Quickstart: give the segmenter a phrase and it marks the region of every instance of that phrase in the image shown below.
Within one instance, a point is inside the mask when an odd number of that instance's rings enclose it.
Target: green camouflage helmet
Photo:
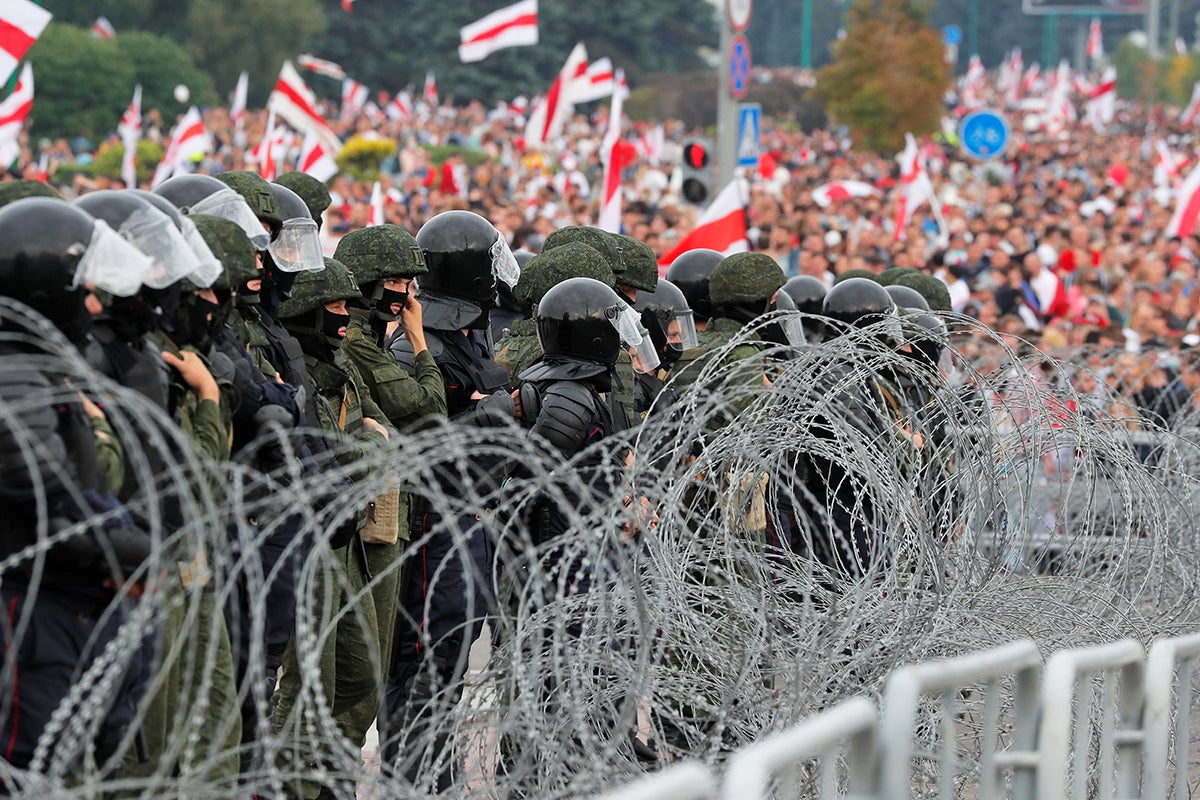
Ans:
[[[323,306],[328,303],[344,300],[360,299],[361,295],[348,269],[339,261],[328,257],[324,259],[325,269],[320,272],[302,271],[297,274],[290,297],[279,305],[277,316],[281,318],[295,317]]]
[[[860,268],[847,270],[834,278],[834,285],[853,278],[864,278],[883,285],[878,275],[866,269]]]
[[[268,182],[256,173],[251,171],[242,170],[219,173],[215,177],[240,194],[246,201],[259,220],[268,224],[276,235],[282,228],[282,214],[273,190]]]
[[[588,226],[567,226],[554,231],[546,238],[542,248],[543,253],[569,243],[580,243],[591,247],[605,259],[613,273],[618,274],[623,271],[620,246],[615,237],[602,229]]]
[[[947,286],[939,279],[913,268],[894,268],[884,271],[879,277],[879,281],[883,286],[894,285],[906,286],[915,290],[925,298],[932,312],[948,312],[952,310],[951,300]]]
[[[721,261],[715,268],[710,279],[709,288],[710,299],[714,306],[721,307],[760,303],[766,303],[785,283],[786,279],[782,269],[771,256],[758,252],[748,252],[730,255]]]
[[[56,199],[62,199],[60,195],[50,186],[39,181],[19,179],[0,184],[0,207],[27,197],[46,197]]]
[[[232,289],[257,276],[256,252],[245,233],[238,224],[224,218],[206,214],[195,214],[189,216],[207,245],[223,266],[222,274],[211,284],[213,289]]]
[[[641,291],[652,292],[656,291],[659,275],[657,258],[649,245],[624,234],[613,234],[621,248],[621,259],[624,269],[619,276],[619,282]]]
[[[297,171],[286,173],[278,177],[274,182],[289,189],[301,198],[309,210],[312,217],[320,227],[322,221],[322,214],[333,202],[326,185],[310,175]]]
[[[392,224],[385,224],[360,229],[346,234],[339,242],[333,256],[348,268],[359,286],[391,277],[407,278],[417,276],[428,272],[423,253],[413,236],[402,227]]]
[[[514,298],[524,306],[530,307],[539,302],[550,288],[570,278],[585,277],[596,279],[610,287],[615,285],[615,276],[604,256],[593,248],[580,242],[561,243],[552,250],[546,250],[528,261],[522,269],[519,280],[513,290]]]

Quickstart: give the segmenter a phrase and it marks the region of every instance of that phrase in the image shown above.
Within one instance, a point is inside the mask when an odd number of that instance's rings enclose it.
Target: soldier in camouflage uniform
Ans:
[[[428,349],[422,326],[422,308],[416,297],[416,278],[427,271],[422,253],[414,238],[402,227],[386,224],[353,231],[340,240],[334,257],[346,265],[363,296],[347,301],[350,320],[342,347],[360,374],[364,387],[391,425],[398,431],[410,430],[431,417],[446,417],[447,407],[442,373]],[[389,668],[400,584],[400,570],[393,567],[410,538],[410,495],[399,491],[377,502],[394,502],[397,525],[390,542],[382,540],[363,544],[373,579],[372,589],[379,626],[380,651],[382,655],[380,682]],[[414,351],[415,374],[409,375],[383,347],[387,329],[398,321]],[[381,707],[374,696],[350,712],[364,729],[372,723]]]
[[[548,290],[559,283],[573,277],[591,277],[613,288],[615,278],[612,269],[600,253],[590,246],[579,242],[571,242],[531,258],[521,270],[521,276],[512,291],[516,302],[533,309]],[[515,386],[519,386],[519,374],[542,358],[542,350],[536,332],[534,319],[520,319],[511,323],[507,335],[495,345],[495,359],[506,371]]]
[[[325,259],[325,271],[299,273],[289,298],[278,307],[282,323],[300,341],[306,366],[317,392],[318,423],[342,465],[349,466],[388,444],[389,432],[379,421],[385,417],[364,387],[360,374],[341,347],[350,321],[345,302],[362,297],[346,267],[334,259]],[[319,661],[319,682],[343,736],[357,749],[363,746],[370,719],[364,724],[350,712],[361,704],[378,699],[381,689],[378,664],[382,658],[373,596],[367,592],[336,624],[328,617],[318,623],[326,636]],[[366,521],[366,509],[354,513],[330,535],[328,550],[318,547],[312,556],[321,560],[313,593],[315,608],[340,613],[367,584],[367,561],[360,533]],[[286,650],[275,702],[277,732],[295,746],[282,754],[301,763],[293,765],[307,771],[322,768],[325,753],[330,753],[328,766],[337,762],[328,745],[318,739],[324,732],[307,729],[301,696],[307,695],[302,683],[315,677],[301,673],[294,638]],[[292,796],[308,798],[341,796],[332,788],[301,781],[286,787]]]

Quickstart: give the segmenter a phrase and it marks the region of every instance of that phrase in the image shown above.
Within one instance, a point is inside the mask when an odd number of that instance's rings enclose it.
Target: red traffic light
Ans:
[[[703,169],[708,166],[709,158],[709,154],[707,149],[702,143],[696,142],[690,142],[685,145],[683,151],[683,158],[685,163],[695,169]]]

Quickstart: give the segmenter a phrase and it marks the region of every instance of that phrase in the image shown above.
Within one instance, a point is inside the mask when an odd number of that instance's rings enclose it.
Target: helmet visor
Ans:
[[[268,244],[267,249],[277,267],[284,272],[298,272],[302,271],[319,272],[325,268],[318,228],[313,219],[293,218],[283,222],[282,229],[276,239]]]
[[[231,188],[226,187],[201,200],[190,208],[188,213],[209,214],[229,220],[239,225],[246,234],[256,250],[265,250],[270,242],[270,236],[243,197]]]
[[[677,323],[679,327],[680,346],[685,350],[692,349],[698,346],[698,335],[693,315],[690,309],[681,312],[676,310],[668,330],[668,342],[672,342],[674,335],[674,329]]]
[[[799,346],[807,343],[807,338],[805,334],[801,316],[799,313],[791,311],[777,311],[772,314],[776,323],[783,332],[788,344],[792,346]]]
[[[143,283],[151,288],[164,289],[197,270],[200,266],[198,259],[180,231],[169,217],[153,208],[145,208],[134,212],[122,224],[119,231],[123,237],[152,259],[153,267],[150,273],[144,277]]]
[[[631,358],[642,372],[651,372],[660,366],[660,359],[651,337],[641,322],[640,315],[629,305],[622,302],[618,305],[611,307],[606,315],[610,322],[616,330],[624,346],[628,348]]]
[[[190,281],[199,288],[207,288],[222,274],[223,270],[222,264],[212,251],[192,220],[183,215],[182,220],[182,232],[185,240],[197,258],[199,265],[192,273],[187,276]]]
[[[72,288],[85,285],[100,289],[117,296],[127,297],[136,294],[147,276],[154,268],[153,260],[119,235],[105,221],[97,219],[94,224],[92,236],[77,267]]]
[[[515,257],[503,236],[499,235],[490,249],[493,276],[499,281],[503,282],[511,288],[515,286],[520,276],[520,267]]]

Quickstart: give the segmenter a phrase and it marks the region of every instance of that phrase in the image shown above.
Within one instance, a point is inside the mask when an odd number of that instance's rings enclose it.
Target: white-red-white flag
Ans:
[[[1116,99],[1116,68],[1110,65],[1103,72],[1099,83],[1090,89],[1086,105],[1085,121],[1097,132],[1101,132],[1115,119]]]
[[[718,193],[709,207],[703,212],[692,231],[682,239],[674,249],[659,258],[660,274],[664,274],[667,267],[684,252],[696,249],[713,249],[725,255],[749,251],[748,230],[746,212],[746,200],[748,196],[748,184],[744,178],[736,177]]]
[[[459,57],[465,63],[480,61],[495,51],[509,47],[534,45],[538,44],[538,13],[537,0],[523,0],[493,12],[483,18],[460,29]]]
[[[1044,89],[1044,82],[1041,77],[1041,70],[1039,62],[1033,62],[1025,72],[1021,82],[1021,93],[1028,94],[1040,92]]]
[[[366,225],[367,227],[381,225],[385,223],[384,210],[384,197],[381,186],[380,181],[375,181],[370,195],[368,219]]]
[[[350,78],[345,78],[342,85],[342,98],[340,115],[344,119],[351,119],[359,114],[369,98],[369,91],[366,86]]]
[[[1180,118],[1181,125],[1188,127],[1192,125],[1200,113],[1200,81],[1197,81],[1194,85],[1192,93],[1188,104],[1181,113]]]
[[[403,120],[410,119],[414,113],[414,103],[409,93],[404,90],[400,90],[387,105],[384,110],[388,118],[392,120]]]
[[[10,167],[20,156],[21,150],[19,138],[32,107],[34,95],[34,84],[31,66],[27,62],[23,67],[13,92],[0,103],[0,166]]]
[[[257,165],[257,172],[265,181],[272,181],[276,177],[278,152],[276,147],[279,139],[275,123],[275,112],[270,110],[262,139],[250,154],[250,160]]]
[[[1101,22],[1099,18],[1093,18],[1090,23],[1086,49],[1086,53],[1089,58],[1094,60],[1101,58],[1104,54],[1102,31]]]
[[[615,71],[610,58],[603,57],[591,63],[584,74],[571,89],[571,95],[575,104],[590,102],[601,99],[612,94],[616,86]]]
[[[118,126],[118,130],[124,147],[121,170],[127,189],[137,189],[136,168],[136,156],[137,144],[141,135],[141,102],[142,88],[140,84],[135,87],[131,103],[122,116]]]
[[[205,154],[211,151],[211,137],[196,106],[192,106],[176,126],[165,154],[157,168],[152,180],[152,188],[181,172],[183,165],[196,156]]]
[[[812,199],[819,207],[826,207],[836,201],[843,201],[853,198],[881,196],[881,191],[869,183],[855,180],[842,180],[823,184],[812,191]]]
[[[435,77],[433,71],[428,71],[425,77],[425,81],[422,96],[423,101],[432,109],[438,107],[439,103],[438,92]]]
[[[916,210],[927,201],[932,203],[933,187],[914,137],[909,132],[906,136],[906,148],[900,156],[901,171],[893,236],[895,241],[903,241],[906,237],[906,229]]]
[[[1184,162],[1174,153],[1162,139],[1158,139],[1153,143],[1157,154],[1157,159],[1153,175],[1154,184],[1162,188],[1170,188],[1178,177]]]
[[[268,109],[275,111],[281,119],[298,131],[305,132],[313,129],[331,154],[340,153],[341,141],[317,109],[314,95],[302,79],[290,61],[285,61],[276,84],[268,100]]]
[[[640,156],[649,164],[656,167],[660,165],[665,139],[665,127],[660,123],[639,136],[636,144]]]
[[[297,165],[298,171],[303,172],[323,182],[328,181],[338,173],[339,169],[337,163],[325,150],[319,138],[311,130],[306,133]]]
[[[240,73],[233,95],[230,108],[230,118],[234,121],[236,129],[241,130],[244,125],[247,104],[248,82],[248,73],[244,71]]]
[[[310,54],[302,54],[297,57],[297,63],[303,68],[316,73],[338,80],[342,80],[347,77],[343,68],[339,65],[335,63],[324,59],[318,58]]]
[[[598,219],[598,228],[614,233],[619,233],[621,225],[622,195],[621,189],[623,169],[628,165],[623,163],[623,151],[621,144],[623,105],[624,98],[621,92],[613,92],[608,127],[601,148],[604,167],[600,209]],[[618,71],[616,80],[623,80],[623,73]]]
[[[1074,105],[1070,101],[1070,92],[1073,87],[1069,65],[1064,59],[1054,74],[1054,82],[1044,111],[1042,120],[1044,131],[1048,137],[1055,138],[1065,135],[1068,124],[1076,118]]]
[[[109,20],[103,16],[99,16],[94,22],[91,28],[91,32],[94,37],[104,40],[110,40],[114,38],[115,34],[115,29]]]
[[[0,4],[0,83],[7,82],[29,49],[41,34],[52,17],[52,13],[29,0],[3,0]]]
[[[1170,237],[1182,237],[1190,235],[1195,232],[1197,222],[1200,217],[1200,164],[1196,165],[1177,188],[1175,194],[1175,209],[1164,234]]]
[[[969,61],[968,68],[962,82],[961,98],[963,107],[968,110],[975,110],[983,107],[985,103],[984,92],[986,88],[986,71],[979,56],[973,54]]]
[[[581,41],[574,46],[563,67],[543,99],[531,112],[525,131],[525,140],[528,147],[536,149],[560,135],[573,110],[574,99],[571,93],[578,80],[586,74],[588,61],[586,49]]]

